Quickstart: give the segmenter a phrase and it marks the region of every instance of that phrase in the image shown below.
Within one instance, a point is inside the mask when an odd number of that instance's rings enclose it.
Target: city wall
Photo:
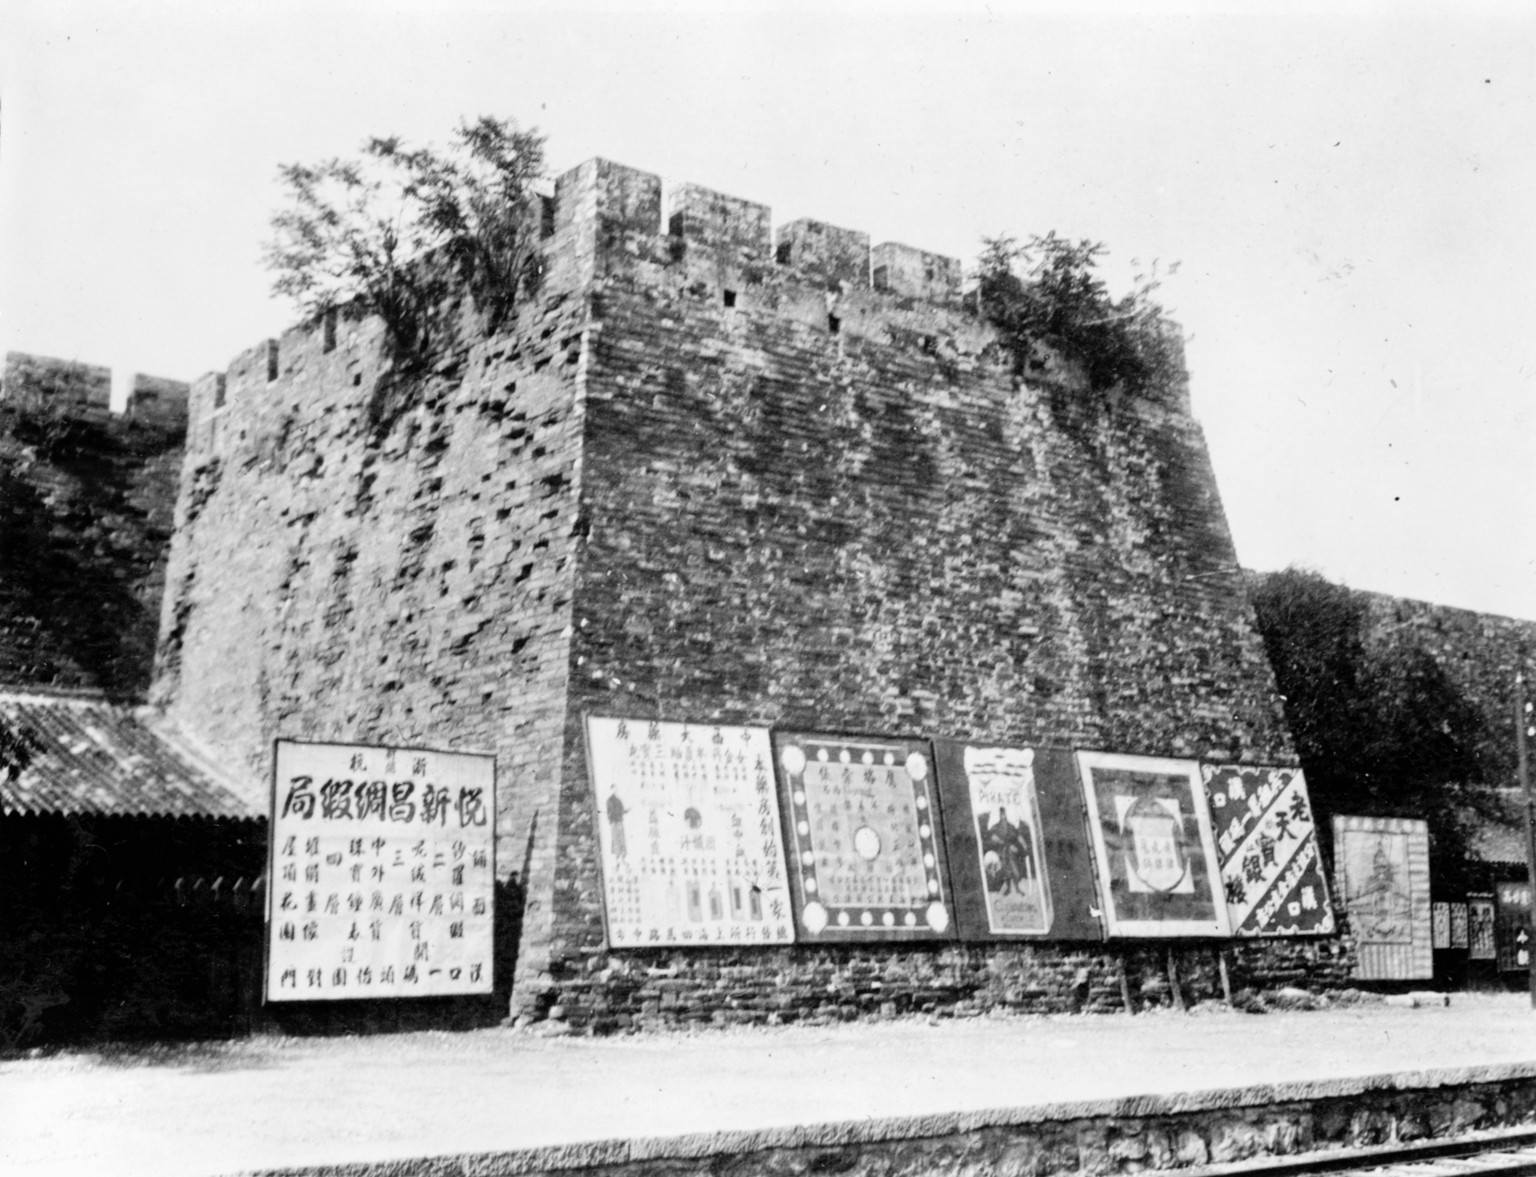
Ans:
[[[610,952],[605,948],[583,714],[767,724],[1292,764],[1295,760],[1184,382],[1142,391],[1090,389],[1071,358],[1038,353],[1020,377],[990,329],[962,304],[956,261],[806,219],[772,230],[768,208],[684,184],[664,204],[658,177],[593,160],[557,181],[543,286],[506,331],[486,338],[464,307],[459,334],[413,372],[385,363],[376,322],[314,321],[258,346],[195,385],[157,665],[156,699],[250,774],[265,776],[274,736],[389,742],[495,752],[498,759],[498,868],[527,889],[514,1007],[525,1016],[600,1029],[662,1021],[756,1021],[901,1012],[1118,1007],[1124,965],[1135,1000],[1167,1000],[1165,948],[951,946]],[[1237,985],[1344,984],[1350,958],[1347,939],[1235,950]],[[1183,948],[1179,968],[1192,997],[1218,992],[1212,945]]]

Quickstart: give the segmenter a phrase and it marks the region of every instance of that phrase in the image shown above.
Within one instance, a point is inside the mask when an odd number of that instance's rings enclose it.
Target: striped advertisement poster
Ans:
[[[1233,935],[1243,937],[1331,934],[1335,926],[1304,776],[1300,768],[1202,764],[1202,774],[1214,830],[1223,889]]]

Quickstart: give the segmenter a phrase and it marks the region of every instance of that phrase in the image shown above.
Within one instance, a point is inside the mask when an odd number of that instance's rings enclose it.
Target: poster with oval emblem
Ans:
[[[1198,765],[1195,761],[1095,752],[1079,752],[1076,759],[1089,813],[1089,830],[1099,868],[1100,892],[1106,931],[1110,937],[1227,937],[1230,933],[1228,910],[1221,892],[1216,851]]]
[[[930,745],[925,740],[852,737],[775,731],[774,755],[785,822],[797,938],[802,942],[952,939],[954,928]]]

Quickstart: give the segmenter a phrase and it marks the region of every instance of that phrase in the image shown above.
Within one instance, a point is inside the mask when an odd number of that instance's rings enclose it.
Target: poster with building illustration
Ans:
[[[482,994],[491,993],[494,904],[495,762],[493,756],[415,748],[276,740],[269,851],[266,998],[270,1002]]]
[[[1357,949],[1356,978],[1367,980],[1427,979],[1433,976],[1431,905],[1429,885],[1427,824],[1421,820],[1336,815],[1333,825],[1338,892],[1345,906]]]
[[[609,945],[613,948],[721,945],[784,944],[794,939],[779,812],[772,774],[769,734],[765,728],[588,716],[586,722],[589,775],[593,791]]]
[[[1532,891],[1527,881],[1501,881],[1496,884],[1496,954],[1497,966],[1500,971],[1529,971],[1531,963],[1531,933]]]
[[[1470,894],[1465,905],[1466,914],[1462,947],[1467,948],[1469,960],[1494,961],[1498,959],[1498,934],[1496,926],[1495,896],[1490,893]]]
[[[1198,763],[1193,761],[1095,752],[1079,752],[1076,759],[1089,813],[1089,829],[1099,867],[1100,889],[1107,934],[1112,937],[1227,937],[1230,933],[1228,910],[1221,893],[1216,851]]]
[[[1233,935],[1243,937],[1331,934],[1335,926],[1304,776],[1300,768],[1202,764],[1201,771],[1212,822],[1223,891]]]
[[[931,748],[926,741],[774,732],[774,751],[786,821],[798,932],[801,942],[949,939],[954,933],[941,826],[938,817]]]

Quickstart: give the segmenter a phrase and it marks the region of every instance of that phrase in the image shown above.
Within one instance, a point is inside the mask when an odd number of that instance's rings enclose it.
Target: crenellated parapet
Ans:
[[[165,432],[178,432],[185,429],[188,411],[189,385],[182,381],[130,372],[116,373],[109,367],[12,351],[6,353],[3,374],[0,378],[0,402],[18,410],[107,420],[116,417]],[[128,385],[122,407],[114,411],[112,389],[120,381]]]

